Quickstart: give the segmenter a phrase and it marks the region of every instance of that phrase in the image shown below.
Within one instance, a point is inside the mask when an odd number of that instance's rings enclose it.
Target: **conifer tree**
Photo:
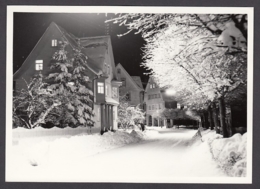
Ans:
[[[61,108],[55,112],[56,118],[59,119],[61,126],[71,125],[71,127],[82,126],[93,126],[94,123],[91,118],[93,115],[92,111],[93,107],[92,100],[93,92],[86,87],[89,79],[84,73],[87,63],[84,56],[81,52],[79,47],[73,49],[73,54],[70,59],[67,55],[68,53],[66,49],[68,43],[64,38],[59,48],[59,50],[55,52],[52,58],[53,59],[51,68],[53,71],[47,78],[49,83],[51,83],[49,87],[58,96],[59,96],[62,103]]]

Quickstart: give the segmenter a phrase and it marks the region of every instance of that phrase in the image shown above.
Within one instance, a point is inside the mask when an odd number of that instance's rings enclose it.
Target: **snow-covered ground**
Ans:
[[[242,135],[238,133],[229,138],[222,138],[222,135],[216,134],[215,131],[207,130],[202,132],[202,140],[206,142],[207,142],[210,147],[210,150],[213,157],[218,164],[229,176],[236,177],[243,177],[247,176],[247,133],[246,133]]]
[[[219,161],[212,156],[212,146],[218,147],[222,146],[216,142],[218,140],[209,140],[209,136],[219,138],[211,131],[203,131],[204,142],[193,137],[198,130],[184,129],[170,129],[154,127],[149,127],[145,132],[137,131],[118,131],[115,133],[110,132],[106,133],[102,136],[98,134],[89,135],[85,133],[80,135],[68,137],[60,137],[51,141],[34,143],[33,139],[21,141],[12,147],[12,153],[7,166],[7,181],[48,181],[53,182],[57,181],[64,182],[146,182],[159,183],[164,182],[168,183],[177,182],[198,182],[198,178],[202,178],[207,177],[206,182],[210,180],[209,178],[227,178],[228,176],[219,163]],[[246,136],[241,138],[245,140]]]

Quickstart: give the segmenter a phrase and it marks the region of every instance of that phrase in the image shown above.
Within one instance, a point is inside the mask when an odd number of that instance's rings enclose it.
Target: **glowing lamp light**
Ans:
[[[176,93],[177,92],[173,89],[167,89],[166,91],[166,95],[175,95]]]

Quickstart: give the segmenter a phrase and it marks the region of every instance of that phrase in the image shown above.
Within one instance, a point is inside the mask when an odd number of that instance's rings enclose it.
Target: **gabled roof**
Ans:
[[[87,51],[91,51],[91,49],[98,47],[104,47],[107,49],[107,53],[111,54],[110,55],[111,66],[114,78],[116,78],[115,64],[111,40],[110,36],[97,36],[93,37],[88,37],[78,38],[79,40],[80,46],[84,49],[85,55],[91,58],[95,61],[100,64],[100,58],[105,56],[105,52],[101,52],[104,54],[100,54],[93,56],[92,54],[88,54]]]
[[[144,89],[142,84],[141,77],[139,76],[131,76],[132,78],[135,82],[140,88]]]
[[[62,34],[60,35],[65,38],[65,39],[73,49],[78,48],[80,43],[78,41],[82,39],[76,37],[72,34],[68,32],[60,26],[53,22],[52,22],[45,31],[32,50],[28,56],[25,60],[22,65],[14,74],[14,79],[18,78],[31,66],[31,62],[29,61],[30,57],[33,57],[35,53],[33,52],[40,52],[41,50],[48,41],[48,39],[52,34],[53,31],[58,31]],[[87,55],[85,55],[86,66],[94,73],[98,75],[102,74],[102,69],[99,68],[95,59],[93,59]],[[82,40],[93,39],[91,38],[83,38]],[[98,38],[105,38],[103,37],[95,37]]]
[[[176,98],[172,95],[168,95],[166,94],[164,89],[160,88],[160,91],[162,98],[165,102],[169,102],[176,101]],[[146,93],[149,88],[149,84],[151,83],[154,83],[158,86],[156,82],[152,76],[150,76],[147,84],[145,90]]]
[[[68,32],[60,26],[55,23],[54,23],[61,32],[66,39],[69,44],[70,44],[72,48],[79,48],[80,46],[80,41],[81,39],[76,37],[72,34]],[[97,63],[93,59],[89,58],[86,54],[82,53],[85,55],[86,66],[93,72],[98,75],[101,75],[102,74],[102,70],[101,70],[97,67]]]
[[[76,37],[72,34],[68,32],[60,26],[53,22],[52,23],[56,25],[56,26],[60,31],[66,39],[68,42],[72,47],[73,48],[78,48],[79,44],[78,46],[78,41],[77,37]]]
[[[119,67],[124,71],[127,78],[131,81],[132,81],[132,82],[136,88],[142,91],[144,90],[142,84],[140,77],[138,76],[131,76],[129,74],[119,62],[116,67],[116,68],[120,68]],[[140,78],[138,79],[137,77],[138,77]],[[140,79],[140,82],[138,81]]]
[[[145,91],[146,93],[149,88],[149,84],[153,82],[155,83],[152,77],[153,76],[149,76],[149,77],[148,81],[146,85]]]

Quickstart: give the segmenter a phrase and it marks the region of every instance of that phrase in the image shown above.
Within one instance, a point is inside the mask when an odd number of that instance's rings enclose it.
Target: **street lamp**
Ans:
[[[175,93],[177,92],[173,89],[167,89],[166,91],[166,95],[170,95],[169,96],[177,94]]]

